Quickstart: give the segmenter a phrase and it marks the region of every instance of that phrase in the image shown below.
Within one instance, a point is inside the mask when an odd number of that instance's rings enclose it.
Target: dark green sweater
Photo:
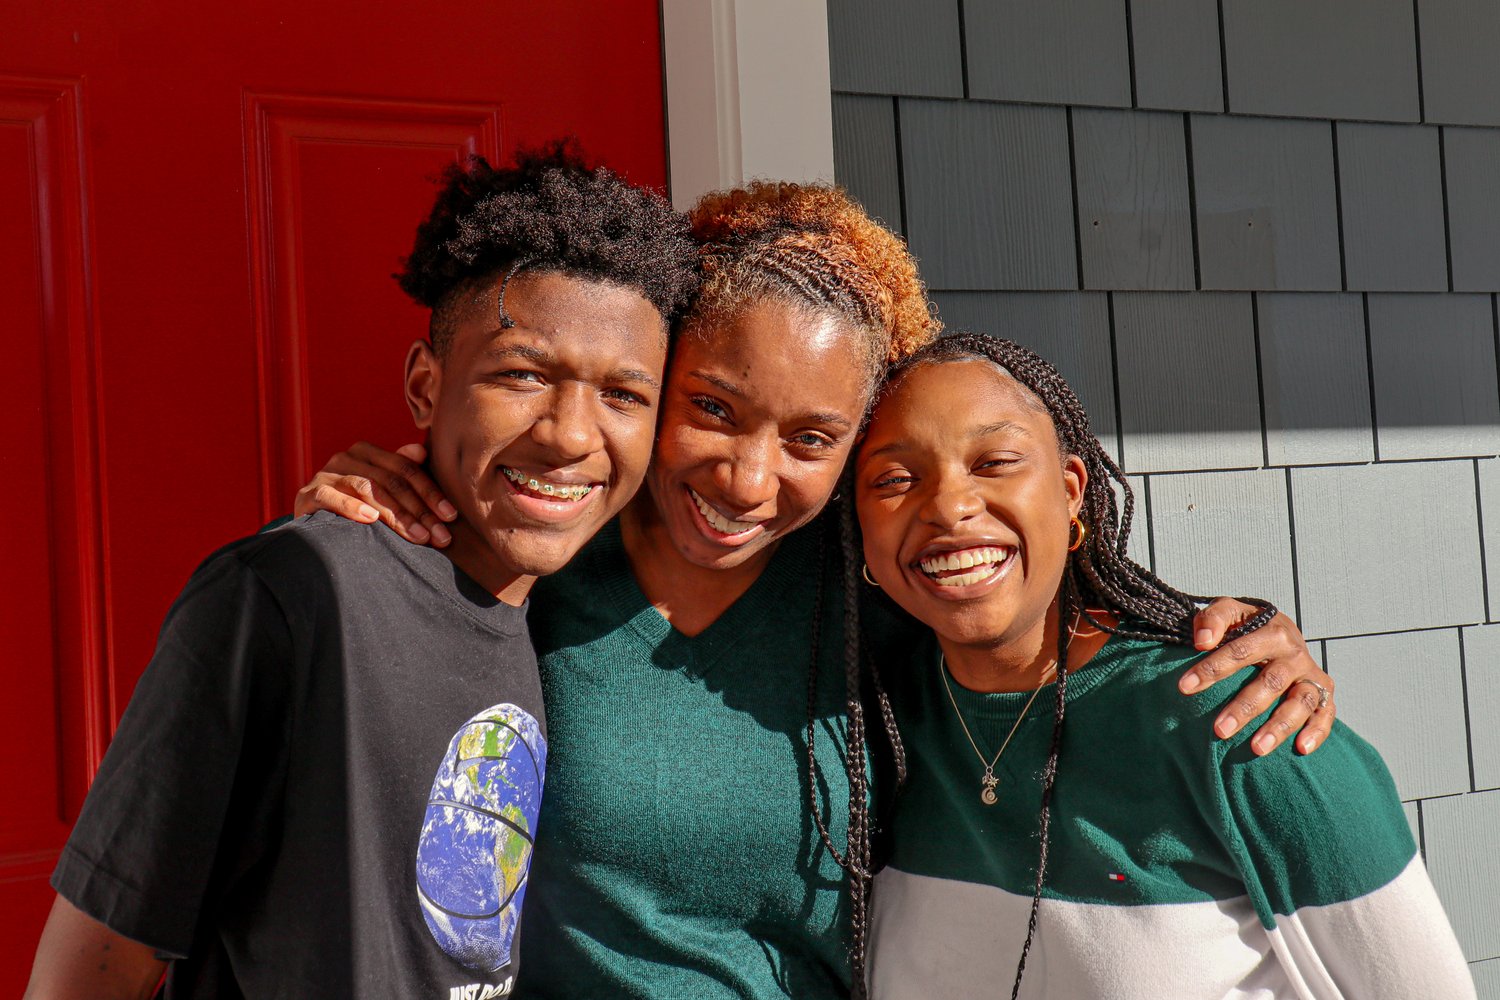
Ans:
[[[827,572],[818,571],[818,525],[785,540],[760,580],[711,627],[691,639],[675,631],[647,601],[631,574],[616,525],[610,524],[564,571],[539,583],[529,622],[540,659],[550,730],[548,774],[522,928],[525,958],[516,996],[559,998],[620,997],[703,1000],[719,997],[842,997],[848,994],[847,905],[842,872],[828,855],[807,812],[805,729],[814,596],[821,575],[824,589],[816,747],[822,775],[821,807],[840,850],[845,838],[848,792],[842,759],[843,678],[841,612],[835,534],[829,531]]]

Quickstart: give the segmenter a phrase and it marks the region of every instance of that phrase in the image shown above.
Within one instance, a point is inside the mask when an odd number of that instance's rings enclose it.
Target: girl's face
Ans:
[[[727,324],[680,338],[670,364],[662,404],[659,437],[646,483],[676,550],[693,564],[723,570],[745,564],[788,533],[812,520],[833,493],[854,441],[871,390],[862,361],[865,349],[858,331],[834,316],[767,300],[751,306]]]
[[[1016,642],[1035,643],[1041,638],[1047,612],[1058,591],[1066,560],[1070,520],[1081,506],[1086,474],[1080,458],[1062,455],[1050,415],[1041,402],[993,364],[978,359],[920,366],[903,376],[877,407],[856,461],[856,501],[870,573],[890,597],[941,636],[958,643],[1007,647]]]

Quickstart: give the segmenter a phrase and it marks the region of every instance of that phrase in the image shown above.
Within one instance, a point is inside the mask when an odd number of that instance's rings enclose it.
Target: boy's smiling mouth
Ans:
[[[511,482],[519,493],[540,499],[558,502],[578,502],[590,495],[599,485],[592,483],[556,483],[543,478],[529,476],[525,473],[511,467],[502,465],[501,470],[507,480]]]

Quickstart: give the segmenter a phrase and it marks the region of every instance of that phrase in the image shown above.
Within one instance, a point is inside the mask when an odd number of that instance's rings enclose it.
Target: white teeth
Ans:
[[[695,504],[706,520],[715,530],[725,534],[737,534],[747,531],[758,522],[745,522],[727,519],[690,488],[687,488]]]
[[[936,555],[920,561],[919,565],[922,571],[930,575],[958,570],[974,570],[974,572],[943,578],[936,581],[946,586],[963,586],[986,578],[1011,556],[1013,549],[998,547],[981,547]]]
[[[503,474],[524,491],[546,498],[578,501],[589,495],[596,487],[592,485],[575,485],[555,484],[529,477],[522,473],[509,467],[501,466]]]
[[[992,564],[981,564],[979,567],[968,573],[963,573],[948,577],[938,578],[934,581],[940,586],[947,587],[959,587],[979,583],[999,572],[999,568]]]

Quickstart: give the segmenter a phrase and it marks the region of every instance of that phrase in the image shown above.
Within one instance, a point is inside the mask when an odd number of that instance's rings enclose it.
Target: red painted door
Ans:
[[[0,399],[1,626],[5,723],[0,732],[0,908],[0,995],[19,995],[51,893],[45,881],[172,598],[203,555],[289,508],[292,491],[325,455],[363,434],[392,445],[413,437],[399,391],[404,348],[426,325],[389,279],[434,191],[424,180],[469,151],[491,155],[568,132],[631,180],[661,186],[665,171],[658,9],[654,0],[558,0],[549,4],[259,0],[246,4],[9,0],[0,26],[0,327],[11,375]]]

